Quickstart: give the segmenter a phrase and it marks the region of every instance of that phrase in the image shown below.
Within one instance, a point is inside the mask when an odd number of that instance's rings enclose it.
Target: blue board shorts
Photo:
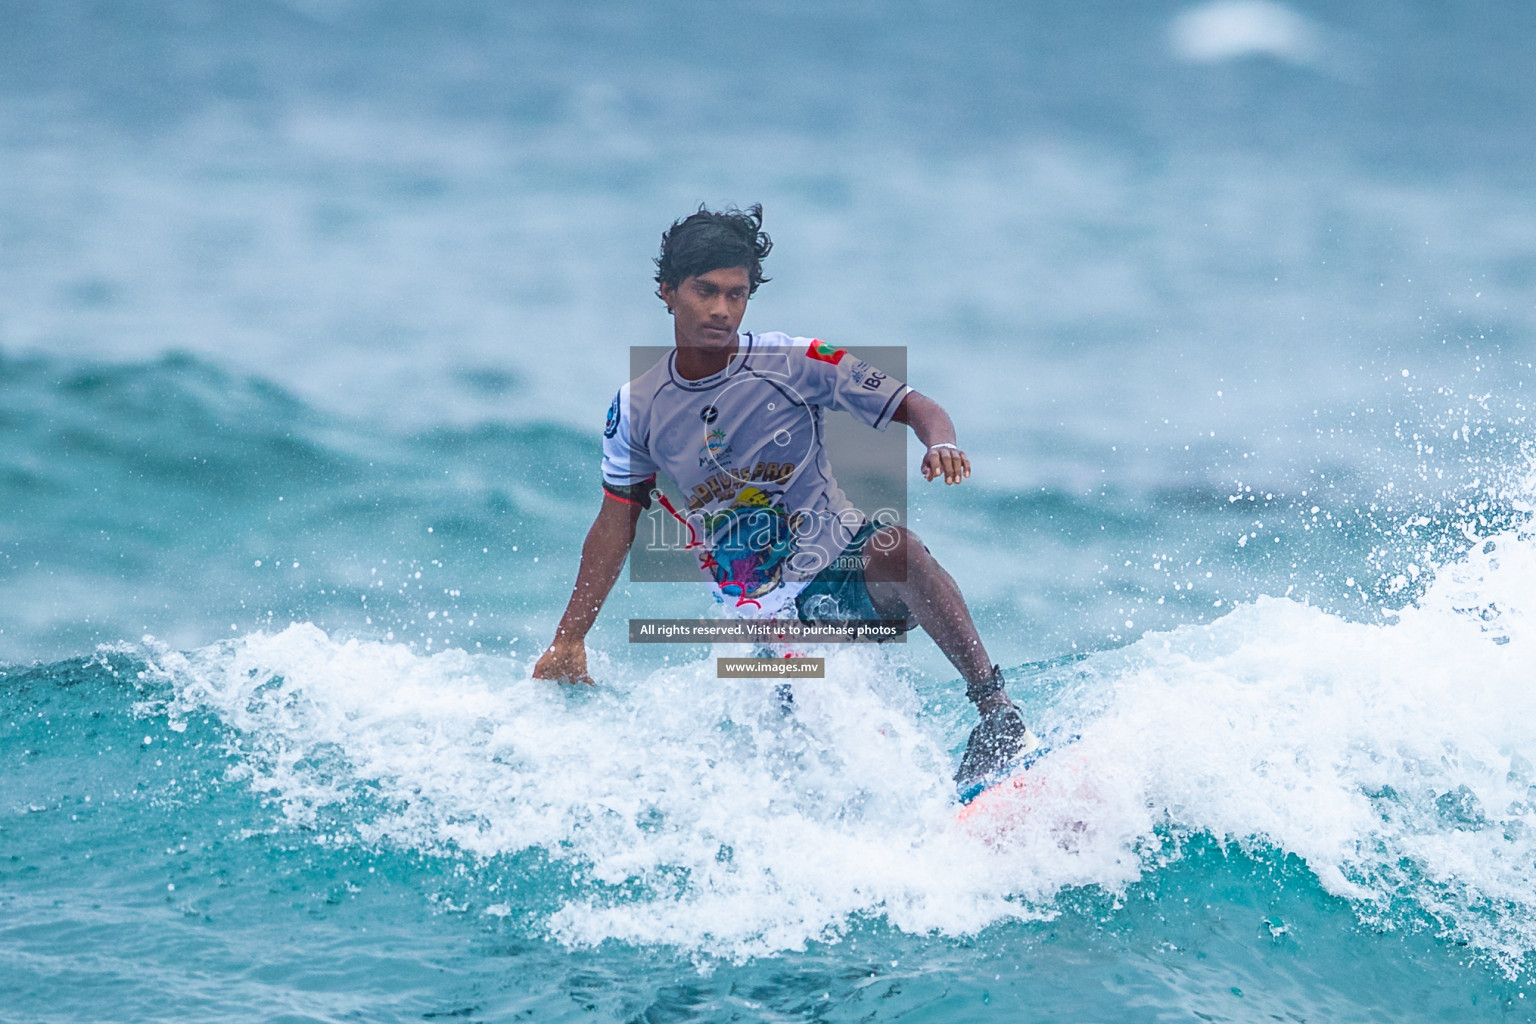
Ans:
[[[863,549],[879,527],[873,523],[866,523],[854,536],[841,554],[809,581],[796,598],[796,613],[800,621],[810,623],[852,620],[879,620],[885,618],[876,609],[869,594],[864,568]],[[916,621],[910,618],[900,629],[905,632],[916,627]]]

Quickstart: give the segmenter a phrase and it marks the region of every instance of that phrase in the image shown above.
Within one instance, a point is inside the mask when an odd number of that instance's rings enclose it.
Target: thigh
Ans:
[[[914,621],[907,598],[909,591],[909,572],[913,567],[913,553],[926,554],[926,549],[914,533],[902,527],[888,526],[873,532],[864,545],[864,569],[861,580],[872,606],[882,619],[906,621],[910,629]]]
[[[842,619],[882,619],[904,621],[909,629],[915,624],[898,589],[891,584],[871,581],[866,571],[872,560],[878,560],[886,567],[893,542],[899,543],[905,538],[888,535],[878,544],[873,543],[877,530],[868,524],[835,562],[811,581],[796,600],[797,610],[802,621],[832,621]],[[881,567],[876,574],[889,570]]]

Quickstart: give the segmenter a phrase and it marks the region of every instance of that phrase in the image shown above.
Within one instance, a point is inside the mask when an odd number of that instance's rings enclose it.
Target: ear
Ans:
[[[658,286],[657,294],[663,301],[666,305],[670,314],[674,311],[676,292],[676,288],[669,284],[663,283]]]

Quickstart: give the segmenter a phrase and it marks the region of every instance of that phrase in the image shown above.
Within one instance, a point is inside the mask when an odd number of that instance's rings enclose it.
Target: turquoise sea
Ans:
[[[0,8],[0,1021],[1521,1021],[1536,1016],[1536,443],[1525,384],[1536,386],[1535,11],[1520,3],[865,3],[499,3],[492,0],[7,0]],[[1075,742],[1056,755],[1068,778],[1019,829],[980,835],[956,826],[949,778],[974,718],[958,678],[930,642],[826,649],[827,679],[802,682],[787,717],[767,681],[717,680],[712,648],[626,642],[627,618],[711,614],[700,586],[621,581],[589,642],[598,688],[564,689],[529,677],[565,603],[597,492],[601,423],[635,346],[669,343],[649,264],[663,227],[700,204],[763,203],[776,246],[745,325],[853,345],[905,346],[908,380],[951,410],[976,471],[963,488],[923,487],[910,445],[909,521],[959,583],[1030,722]]]

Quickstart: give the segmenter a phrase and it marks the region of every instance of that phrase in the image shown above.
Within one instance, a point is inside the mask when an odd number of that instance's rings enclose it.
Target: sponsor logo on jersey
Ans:
[[[739,492],[750,484],[761,482],[788,485],[797,466],[792,462],[774,462],[758,461],[754,468],[722,469],[694,488],[688,499],[687,507],[690,512],[699,510],[712,503],[734,500]]]
[[[812,359],[835,365],[839,363],[846,353],[846,350],[834,348],[831,344],[813,339],[806,351],[807,356]]]
[[[850,364],[848,371],[851,382],[864,389],[873,391],[879,389],[887,378],[886,374],[873,368],[869,363],[861,359],[854,359]]]
[[[704,443],[701,447],[699,455],[699,465],[703,467],[713,464],[721,464],[732,455],[732,447],[724,430],[716,428],[708,431]]]
[[[620,398],[617,393],[608,410],[603,434],[605,438],[613,438],[616,434],[618,428],[620,416]]]
[[[700,417],[705,424],[712,424],[717,420],[719,413],[718,409],[713,405],[708,405],[701,410]]]

